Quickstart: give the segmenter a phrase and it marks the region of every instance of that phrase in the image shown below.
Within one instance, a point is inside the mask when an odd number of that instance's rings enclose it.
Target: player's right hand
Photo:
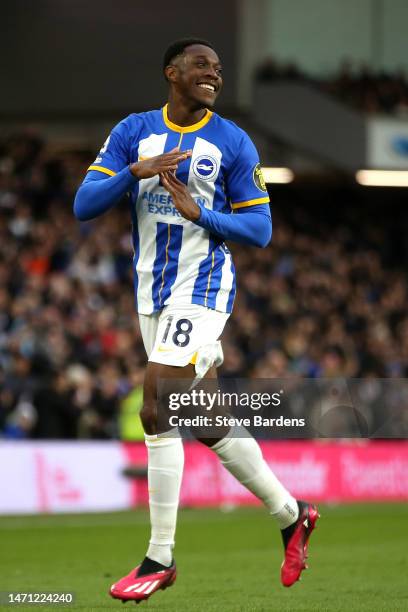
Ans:
[[[179,147],[177,147],[166,153],[136,162],[130,165],[130,171],[136,178],[141,179],[150,178],[161,173],[171,171],[177,170],[178,164],[192,155],[192,150],[179,151]]]

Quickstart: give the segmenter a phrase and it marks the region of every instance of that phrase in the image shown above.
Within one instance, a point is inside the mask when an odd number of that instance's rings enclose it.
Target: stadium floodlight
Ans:
[[[408,187],[408,171],[400,170],[366,170],[359,170],[356,174],[356,180],[360,185],[367,186],[392,187]]]
[[[282,167],[262,167],[262,173],[266,184],[267,183],[289,183],[293,181],[294,177],[293,171],[288,168]]]

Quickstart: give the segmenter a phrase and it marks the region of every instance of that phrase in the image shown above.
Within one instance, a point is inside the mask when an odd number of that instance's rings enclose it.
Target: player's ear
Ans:
[[[164,70],[165,77],[168,82],[175,82],[177,79],[177,67],[173,65],[168,65]]]

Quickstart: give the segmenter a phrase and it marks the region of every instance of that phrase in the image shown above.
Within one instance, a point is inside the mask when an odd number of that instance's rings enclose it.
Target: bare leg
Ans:
[[[146,434],[146,444],[148,452],[148,478],[151,531],[151,536],[146,558],[141,567],[141,574],[157,570],[152,561],[161,566],[169,566],[172,561],[172,551],[174,544],[180,488],[184,463],[184,453],[182,441],[179,437],[165,436],[157,436],[157,384],[159,379],[178,379],[194,377],[194,369],[192,365],[181,367],[164,365],[149,361],[146,370],[144,385],[144,403],[141,413],[141,418]]]

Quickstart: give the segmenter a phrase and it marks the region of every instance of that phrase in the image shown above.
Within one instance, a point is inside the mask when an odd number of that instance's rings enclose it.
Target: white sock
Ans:
[[[297,520],[299,512],[297,502],[275,476],[265,461],[258,443],[251,437],[233,437],[229,434],[210,448],[216,452],[225,468],[242,484],[264,503],[268,510],[276,519],[280,529],[284,529]]]
[[[146,556],[162,565],[169,566],[172,561],[172,552],[174,545],[174,538],[176,527],[178,505],[184,462],[184,450],[181,438],[172,437],[164,438],[153,435],[145,435],[145,441],[148,451],[148,479],[151,533],[148,550]]]

